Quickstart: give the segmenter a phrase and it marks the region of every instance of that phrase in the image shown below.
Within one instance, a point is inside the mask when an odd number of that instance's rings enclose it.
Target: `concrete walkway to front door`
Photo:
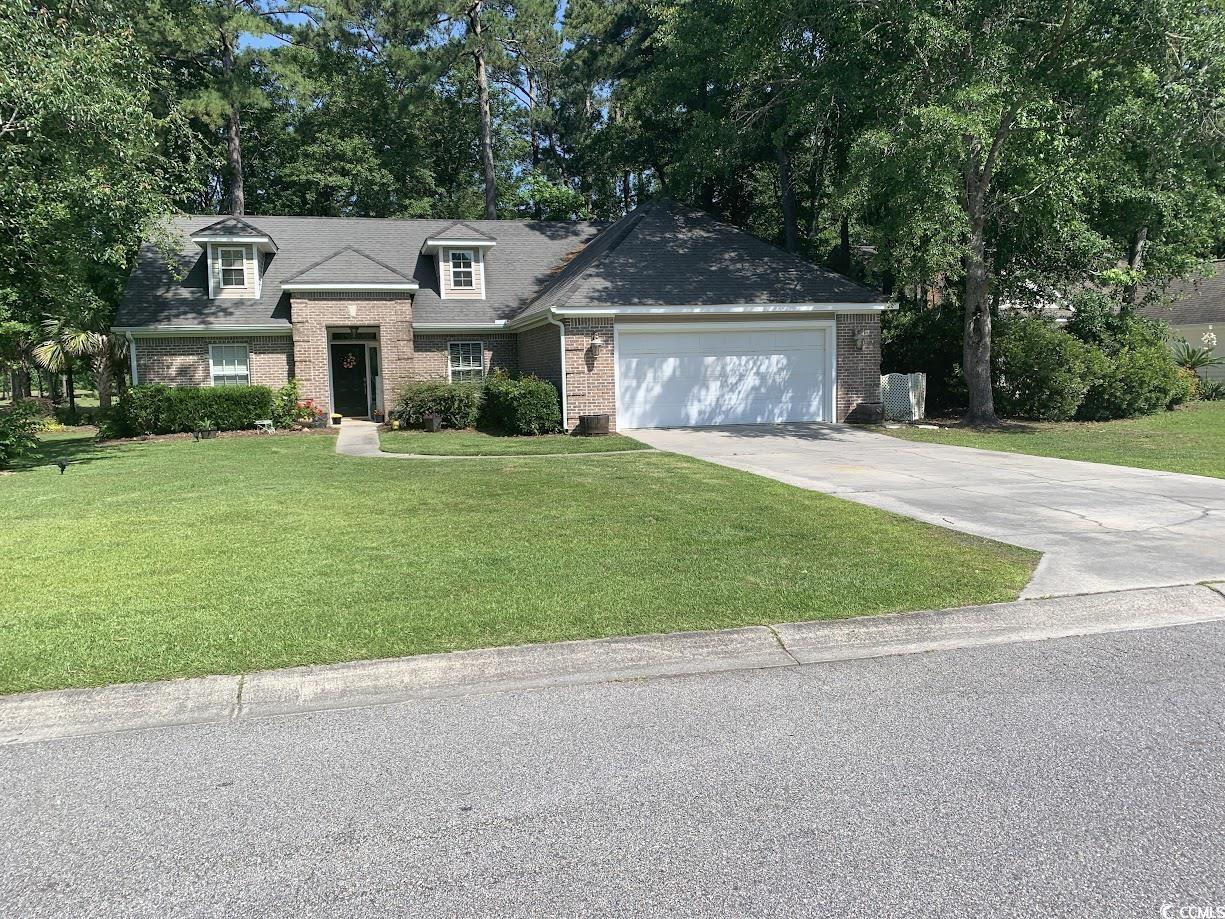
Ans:
[[[806,424],[624,431],[652,446],[744,470],[958,530],[1045,552],[1025,598],[1225,580],[1225,480],[1050,458],[906,441],[843,425]]]

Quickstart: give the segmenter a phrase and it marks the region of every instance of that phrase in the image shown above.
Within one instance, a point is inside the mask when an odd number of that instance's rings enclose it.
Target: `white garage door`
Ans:
[[[833,323],[779,321],[768,324],[703,323],[668,325],[618,325],[616,346],[618,422],[620,428],[774,423],[830,420]]]

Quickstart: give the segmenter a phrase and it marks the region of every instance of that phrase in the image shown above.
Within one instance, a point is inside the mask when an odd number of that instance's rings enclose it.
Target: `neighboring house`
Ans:
[[[473,380],[499,368],[533,374],[553,382],[560,391],[566,428],[573,429],[582,415],[608,413],[614,428],[835,420],[868,415],[879,400],[880,312],[890,307],[880,294],[695,211],[665,202],[643,205],[612,225],[518,221],[468,221],[277,217],[194,217],[177,220],[184,239],[177,272],[150,245],[143,248],[119,308],[115,330],[130,337],[134,381],[199,386],[251,383],[276,387],[296,376],[303,396],[346,416],[363,416],[392,403],[406,382],[427,379]]]
[[[1144,314],[1170,323],[1175,341],[1184,340],[1193,348],[1211,347],[1216,357],[1225,358],[1225,259],[1214,262],[1212,276],[1174,283],[1163,293],[1162,304],[1144,308]],[[1216,365],[1204,369],[1200,374],[1209,379],[1225,380],[1225,365]]]

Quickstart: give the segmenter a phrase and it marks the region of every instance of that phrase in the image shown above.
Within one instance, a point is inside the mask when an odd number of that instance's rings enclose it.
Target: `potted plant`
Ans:
[[[381,409],[377,409],[372,412],[372,420],[379,424],[383,424],[385,420],[385,414]]]
[[[197,424],[193,435],[195,440],[214,439],[218,436],[219,430],[210,419],[205,418]]]
[[[338,413],[334,412],[330,415],[332,424],[337,426],[341,424],[343,420],[343,416]]]

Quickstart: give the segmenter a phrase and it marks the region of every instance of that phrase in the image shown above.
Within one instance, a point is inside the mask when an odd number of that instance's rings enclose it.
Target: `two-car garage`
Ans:
[[[827,421],[834,419],[835,343],[833,320],[744,322],[733,321],[678,323],[661,322],[617,323],[615,345],[618,428],[627,428]]]

